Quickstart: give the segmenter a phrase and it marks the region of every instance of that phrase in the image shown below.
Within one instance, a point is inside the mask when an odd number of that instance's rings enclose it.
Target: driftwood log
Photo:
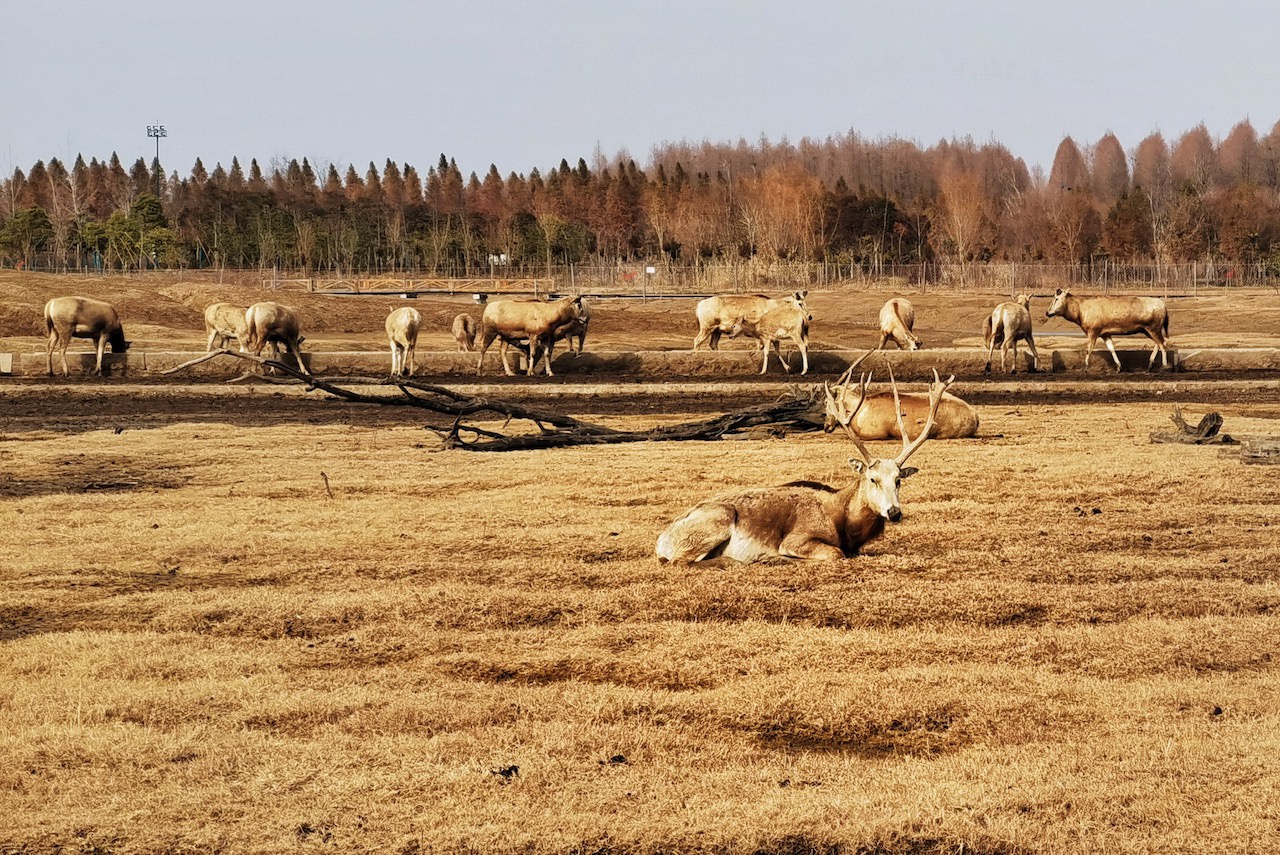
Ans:
[[[1150,435],[1151,442],[1162,443],[1176,443],[1202,445],[1211,444],[1233,445],[1238,442],[1229,435],[1220,432],[1224,421],[1219,413],[1211,412],[1202,417],[1199,423],[1193,427],[1184,419],[1180,406],[1176,405],[1170,417],[1175,426],[1176,431],[1153,431]]]
[[[795,390],[789,398],[773,403],[756,406],[707,419],[637,431],[622,431],[583,421],[562,414],[505,401],[464,395],[448,388],[396,376],[371,383],[399,388],[400,396],[368,395],[314,376],[281,361],[225,349],[216,350],[163,372],[167,376],[221,356],[231,356],[289,376],[315,389],[351,403],[415,407],[454,419],[450,428],[442,430],[432,428],[442,439],[441,449],[463,449],[475,451],[507,451],[652,441],[710,440],[815,431],[822,427],[824,416],[822,401],[815,390]],[[468,424],[466,420],[484,416],[504,418],[503,431],[514,420],[530,422],[537,432],[509,434]],[[242,374],[231,382],[253,377],[271,380],[264,375]]]

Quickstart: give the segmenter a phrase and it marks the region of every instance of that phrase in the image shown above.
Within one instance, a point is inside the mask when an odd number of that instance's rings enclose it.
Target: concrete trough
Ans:
[[[698,351],[666,351],[591,351],[581,354],[559,353],[552,364],[556,375],[707,379],[749,378],[759,373],[760,355],[748,350]],[[910,380],[928,379],[935,367],[940,373],[971,377],[982,375],[987,353],[980,348],[939,348],[916,351],[882,351],[865,358],[860,367],[880,373],[891,365],[896,376]],[[1205,348],[1182,351],[1169,349],[1171,366],[1185,372],[1280,370],[1280,348]],[[389,355],[383,351],[312,351],[302,354],[310,370],[321,376],[385,376],[389,369]],[[104,356],[104,373],[111,377],[152,378],[202,355],[198,352],[134,351]],[[475,378],[477,353],[418,352],[417,372],[419,376]],[[249,364],[226,355],[186,369],[176,377],[229,378],[245,371]],[[40,376],[46,372],[46,355],[42,353],[0,354],[0,373],[22,376]],[[841,373],[865,351],[810,351],[810,374],[828,375]],[[1083,344],[1078,348],[1041,351],[1040,370],[1051,372],[1083,372]],[[1125,372],[1146,372],[1150,349],[1118,350]],[[67,353],[72,376],[90,374],[96,358],[93,352]],[[1094,352],[1089,374],[1107,374],[1115,369],[1109,353],[1104,350]],[[493,378],[503,374],[497,353],[486,354],[482,377]],[[774,357],[770,360],[769,377],[786,377]],[[1030,367],[1029,355],[1022,349],[1017,370],[1022,373]],[[524,373],[524,358],[516,353],[511,359],[518,372]],[[794,371],[799,370],[799,354],[787,352]],[[999,374],[999,357],[994,360],[993,371]],[[55,370],[60,374],[60,366],[55,358]]]

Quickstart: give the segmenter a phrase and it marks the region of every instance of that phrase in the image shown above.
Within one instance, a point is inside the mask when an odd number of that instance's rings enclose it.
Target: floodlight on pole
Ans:
[[[156,147],[155,162],[156,168],[156,196],[158,200],[161,198],[161,171],[159,168],[159,147],[160,139],[167,136],[166,126],[158,124],[147,126],[147,134],[148,138],[154,138]]]

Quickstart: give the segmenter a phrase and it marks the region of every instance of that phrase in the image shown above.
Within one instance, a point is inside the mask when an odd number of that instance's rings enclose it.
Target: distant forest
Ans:
[[[869,140],[855,134],[799,142],[669,143],[656,147],[643,168],[627,155],[565,161],[546,171],[461,173],[454,159],[443,155],[423,173],[410,163],[370,163],[365,171],[297,160],[219,164],[210,169],[198,158],[186,177],[141,158],[127,168],[118,157],[41,161],[0,181],[0,264],[50,270],[112,270],[217,267],[347,275],[381,273],[464,276],[534,274],[567,264],[685,266],[730,261],[834,262],[866,270],[924,262],[1175,263],[1193,261],[1259,264],[1280,273],[1280,122],[1264,137],[1244,120],[1219,141],[1201,124],[1171,142],[1154,132],[1128,151],[1112,133],[1087,146],[1063,138],[1048,174],[1033,171],[998,142],[943,141],[926,148],[900,138]]]

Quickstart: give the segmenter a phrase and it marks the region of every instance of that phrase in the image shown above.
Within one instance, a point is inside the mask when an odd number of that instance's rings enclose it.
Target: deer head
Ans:
[[[944,392],[954,381],[954,374],[943,382],[934,369],[934,381],[929,388],[929,412],[924,426],[914,439],[910,438],[905,423],[897,386],[890,368],[890,377],[897,421],[902,441],[902,449],[894,459],[875,458],[853,428],[853,421],[866,399],[866,392],[871,380],[871,372],[861,376],[856,393],[856,402],[852,402],[852,365],[842,377],[836,392],[829,384],[825,385],[828,418],[832,419],[843,428],[858,450],[859,456],[848,458],[849,467],[860,476],[859,494],[867,506],[890,522],[898,522],[902,517],[899,499],[900,481],[917,472],[917,468],[905,466],[906,462],[928,439]]]
[[[1066,307],[1067,301],[1071,294],[1070,289],[1056,289],[1053,301],[1046,313],[1046,317],[1053,317],[1059,315]]]

